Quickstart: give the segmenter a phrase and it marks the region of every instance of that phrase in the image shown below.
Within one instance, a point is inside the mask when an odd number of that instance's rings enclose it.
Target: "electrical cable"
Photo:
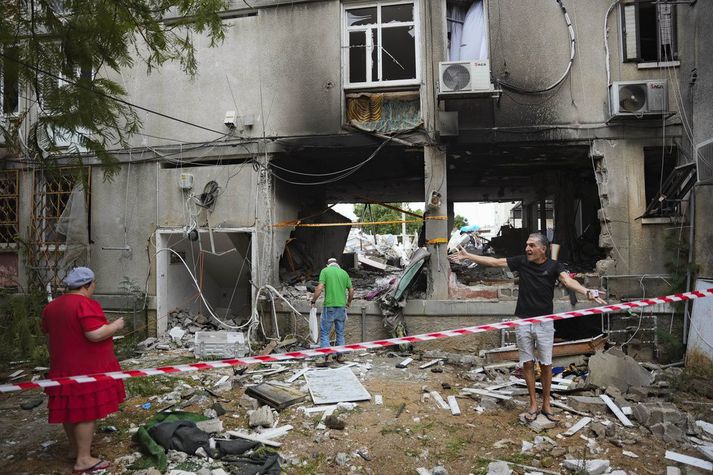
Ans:
[[[571,71],[576,54],[576,36],[568,13],[562,1],[563,0],[555,0],[561,9],[563,14],[570,38],[570,58],[565,70],[559,78],[552,84],[543,88],[537,89],[529,89],[501,80],[497,81],[499,85],[516,92],[527,95],[535,95],[545,93],[551,91],[561,84],[562,84]]]

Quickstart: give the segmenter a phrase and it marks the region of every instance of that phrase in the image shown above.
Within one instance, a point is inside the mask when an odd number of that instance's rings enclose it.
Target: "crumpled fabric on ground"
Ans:
[[[210,449],[209,434],[198,428],[195,423],[191,421],[182,420],[174,422],[165,422],[157,424],[149,429],[150,436],[160,445],[166,450],[177,450],[191,455],[195,454],[196,450],[202,447],[207,453]]]
[[[279,454],[261,452],[263,453],[254,453],[249,456],[244,457],[233,455],[229,455],[221,459],[232,475],[281,475],[280,462],[280,458]]]
[[[157,467],[163,474],[167,469],[168,463],[165,449],[154,440],[149,433],[150,429],[159,424],[165,422],[190,421],[193,423],[210,419],[202,415],[189,412],[176,411],[174,412],[168,412],[158,413],[143,426],[141,426],[135,436],[135,440],[145,455],[131,466],[132,469],[143,469],[151,467]]]

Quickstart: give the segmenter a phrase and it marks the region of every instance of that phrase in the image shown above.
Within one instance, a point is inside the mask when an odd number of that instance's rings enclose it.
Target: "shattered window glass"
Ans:
[[[413,27],[396,27],[394,28],[383,28],[382,33],[383,48],[382,53],[382,80],[392,80],[415,79],[416,75],[415,41]]]
[[[343,48],[348,69],[348,84],[363,84],[368,85],[392,81],[409,81],[417,78],[416,54],[416,45],[415,2],[403,2],[397,3],[390,2],[374,6],[346,9],[347,44]]]
[[[413,4],[407,4],[403,5],[391,5],[382,7],[382,16],[381,23],[384,24],[392,22],[409,22],[413,21]]]
[[[353,9],[347,10],[347,26],[369,25],[377,23],[377,7],[371,7],[365,8]]]
[[[366,32],[363,31],[349,32],[349,82],[353,83],[364,82],[366,81]]]

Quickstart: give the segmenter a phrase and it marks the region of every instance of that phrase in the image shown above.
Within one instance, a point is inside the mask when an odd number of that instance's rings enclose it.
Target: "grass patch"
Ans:
[[[491,462],[487,460],[477,456],[473,466],[471,467],[470,472],[476,475],[487,475],[488,471],[488,467]]]
[[[442,455],[445,459],[450,460],[454,460],[460,457],[463,451],[471,444],[472,440],[470,437],[465,437],[457,434],[452,436],[446,441],[445,445],[445,449]]]
[[[157,376],[153,377],[144,377],[127,379],[124,383],[129,397],[148,397],[156,395],[163,394],[172,390],[176,383],[175,379],[165,376]]]
[[[316,475],[325,473],[325,467],[327,463],[327,459],[324,454],[320,454],[315,457],[308,459],[305,464],[296,466],[294,465],[290,465],[282,466],[281,469],[286,473],[290,475]]]
[[[380,430],[380,434],[383,436],[391,434],[399,434],[403,431],[403,427],[399,426],[386,426],[388,427],[384,427]]]

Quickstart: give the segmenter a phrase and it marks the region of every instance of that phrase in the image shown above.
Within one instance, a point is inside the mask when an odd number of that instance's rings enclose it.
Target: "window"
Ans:
[[[19,53],[18,48],[7,48],[4,51],[7,58],[3,58],[2,65],[0,71],[2,77],[0,82],[1,96],[0,102],[2,105],[2,113],[6,115],[14,115],[19,113],[19,64],[10,58],[17,58]]]
[[[449,0],[446,5],[447,36],[448,52],[447,57],[448,61],[484,60],[489,58],[489,49],[488,26],[486,11],[484,0],[465,1],[461,0],[455,1]]]
[[[0,171],[0,250],[5,249],[16,249],[17,245],[15,238],[18,234],[18,200],[19,196],[18,189],[18,171]]]
[[[653,217],[676,216],[680,211],[680,205],[694,184],[696,169],[695,162],[687,163],[677,166],[678,156],[678,151],[676,147],[644,147],[645,196],[647,205],[646,212],[641,216],[645,218]]]
[[[676,39],[676,24],[675,5],[649,0],[627,0],[621,4],[621,13],[623,56],[625,62],[661,62],[674,61],[678,59]]]
[[[345,86],[350,87],[398,86],[418,84],[418,31],[416,20],[417,15],[415,2],[380,2],[346,7],[344,13],[345,24],[343,44],[345,73]]]

